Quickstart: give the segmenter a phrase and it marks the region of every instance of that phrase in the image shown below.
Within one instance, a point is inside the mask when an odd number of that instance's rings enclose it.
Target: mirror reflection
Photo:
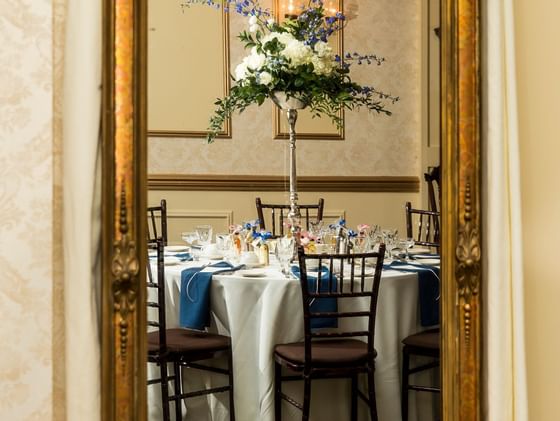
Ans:
[[[149,4],[148,83],[149,164],[148,223],[148,411],[150,420],[421,420],[440,420],[439,390],[440,192],[439,51],[439,2],[431,0],[377,1],[366,6],[357,0],[335,1],[261,0],[181,3],[150,0]]]

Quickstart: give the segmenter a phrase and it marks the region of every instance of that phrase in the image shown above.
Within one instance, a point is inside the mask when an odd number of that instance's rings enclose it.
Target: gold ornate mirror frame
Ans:
[[[146,170],[146,36],[147,20],[146,0],[104,0],[104,14],[103,195],[102,420],[107,421],[146,421],[146,366],[144,277],[141,270],[146,264],[145,231],[147,179]],[[480,100],[480,17],[479,0],[442,0],[442,112],[443,220],[442,317],[442,383],[443,420],[448,421],[480,420],[481,384],[481,300],[479,292],[481,279]]]

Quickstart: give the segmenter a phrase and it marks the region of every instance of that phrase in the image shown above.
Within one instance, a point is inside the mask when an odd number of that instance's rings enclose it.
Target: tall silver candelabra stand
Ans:
[[[295,127],[298,115],[298,110],[304,109],[307,105],[306,103],[297,98],[293,97],[288,98],[286,92],[275,92],[272,96],[273,102],[282,110],[286,111],[290,130],[289,136],[290,154],[290,210],[288,214],[288,220],[291,226],[291,231],[295,238],[298,239],[301,226],[301,215],[298,203],[297,181],[296,158],[296,132]]]

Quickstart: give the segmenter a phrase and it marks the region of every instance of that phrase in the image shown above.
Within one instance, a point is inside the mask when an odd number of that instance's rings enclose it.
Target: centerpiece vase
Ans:
[[[291,232],[299,245],[301,226],[301,213],[298,204],[297,173],[296,144],[296,132],[295,128],[298,116],[298,110],[306,109],[307,103],[298,98],[293,96],[289,96],[284,92],[276,91],[271,96],[273,102],[282,110],[286,112],[289,125],[290,167],[290,210],[287,217],[290,224]]]

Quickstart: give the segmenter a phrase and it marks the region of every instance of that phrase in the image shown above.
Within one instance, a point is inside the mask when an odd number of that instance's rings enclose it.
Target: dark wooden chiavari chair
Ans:
[[[428,186],[429,210],[436,212],[440,212],[441,196],[441,179],[440,166],[433,167],[429,172],[424,174],[424,178]],[[437,195],[435,194],[437,189]]]
[[[309,420],[311,397],[311,381],[315,379],[334,378],[349,378],[351,382],[351,421],[357,421],[358,396],[368,404],[371,421],[377,421],[377,415],[374,380],[375,358],[377,353],[374,347],[375,324],[380,281],[385,249],[385,245],[381,245],[378,253],[306,255],[301,246],[298,250],[304,319],[304,342],[277,345],[274,352],[275,364],[275,421],[281,421],[281,405],[283,399],[303,411],[303,421]],[[367,329],[360,331],[321,331],[310,327],[313,319],[367,318]],[[346,312],[335,311],[329,312],[312,310],[313,301],[321,299],[369,299],[367,310]],[[303,405],[282,392],[282,381],[304,380]],[[305,263],[311,259],[319,262],[319,267],[328,267],[328,275],[320,270],[312,285],[310,285]],[[361,372],[367,374],[368,382],[368,394],[364,394],[358,388],[358,376]],[[366,259],[376,259],[374,275],[367,276],[365,270]],[[282,367],[287,367],[294,375],[281,375]],[[366,338],[361,340],[355,338]]]
[[[439,329],[431,329],[426,331],[411,335],[403,339],[403,355],[401,403],[402,421],[408,421],[408,395],[410,390],[436,393],[440,392],[440,388],[410,384],[410,375],[423,371],[439,367],[440,357],[440,334]],[[440,213],[432,210],[428,211],[424,210],[413,209],[410,202],[406,202],[406,216],[407,236],[414,239],[416,244],[426,246],[433,247],[439,250],[440,246],[440,237],[439,224]],[[433,361],[410,369],[410,356],[417,356],[432,357]],[[436,205],[435,196],[432,188],[430,196],[430,205],[433,210]],[[417,218],[416,225],[418,231],[414,234],[413,225],[413,217]],[[437,177],[439,184],[439,167],[437,167],[437,172],[432,171],[432,176]]]
[[[162,199],[159,206],[147,207],[148,217],[148,231],[147,229],[148,241],[150,243],[154,243],[158,238],[162,238],[164,242],[164,246],[168,245],[167,216],[167,209],[166,200]]]
[[[286,219],[291,205],[285,205],[263,204],[260,198],[257,196],[256,201],[257,215],[259,220],[261,229],[266,230],[266,221],[264,211],[265,209],[269,209],[271,214],[271,227],[270,231],[274,237],[283,236],[284,234],[284,222]],[[309,225],[310,221],[320,221],[323,219],[324,199],[320,197],[318,204],[308,205],[299,205],[300,211],[302,215],[302,220],[305,224],[305,229],[309,231]]]
[[[148,385],[160,384],[162,399],[163,421],[170,421],[170,403],[175,402],[175,420],[182,420],[181,407],[182,400],[199,396],[229,391],[230,415],[230,421],[235,421],[233,394],[233,374],[231,340],[225,336],[179,328],[166,329],[165,316],[165,281],[164,258],[164,240],[160,238],[149,244],[149,249],[157,249],[157,277],[153,272],[148,262],[148,277],[147,286],[149,290],[156,290],[154,294],[148,293],[147,305],[148,309],[148,325],[152,330],[148,334],[148,362],[157,364],[160,369],[160,378],[148,380]],[[228,385],[184,393],[182,389],[182,380],[181,367],[193,368],[228,375]],[[228,355],[228,369],[205,366],[197,362],[214,358],[224,354]],[[168,364],[173,364],[173,376],[168,374]],[[173,380],[174,394],[170,393],[169,384]]]
[[[440,213],[438,212],[417,209],[413,209],[411,203],[407,202],[405,206],[406,212],[406,221],[407,237],[415,239],[415,244],[425,246],[437,248],[439,251],[440,243],[440,238],[439,223]],[[415,233],[414,229],[415,225],[417,229]]]
[[[403,354],[401,405],[402,421],[408,421],[409,404],[408,397],[410,390],[417,391],[435,393],[440,393],[441,389],[437,387],[410,384],[410,375],[432,369],[439,369],[440,363],[440,330],[437,328],[424,331],[407,337],[402,341],[403,345]],[[432,361],[410,369],[410,357],[413,356],[431,357]]]

